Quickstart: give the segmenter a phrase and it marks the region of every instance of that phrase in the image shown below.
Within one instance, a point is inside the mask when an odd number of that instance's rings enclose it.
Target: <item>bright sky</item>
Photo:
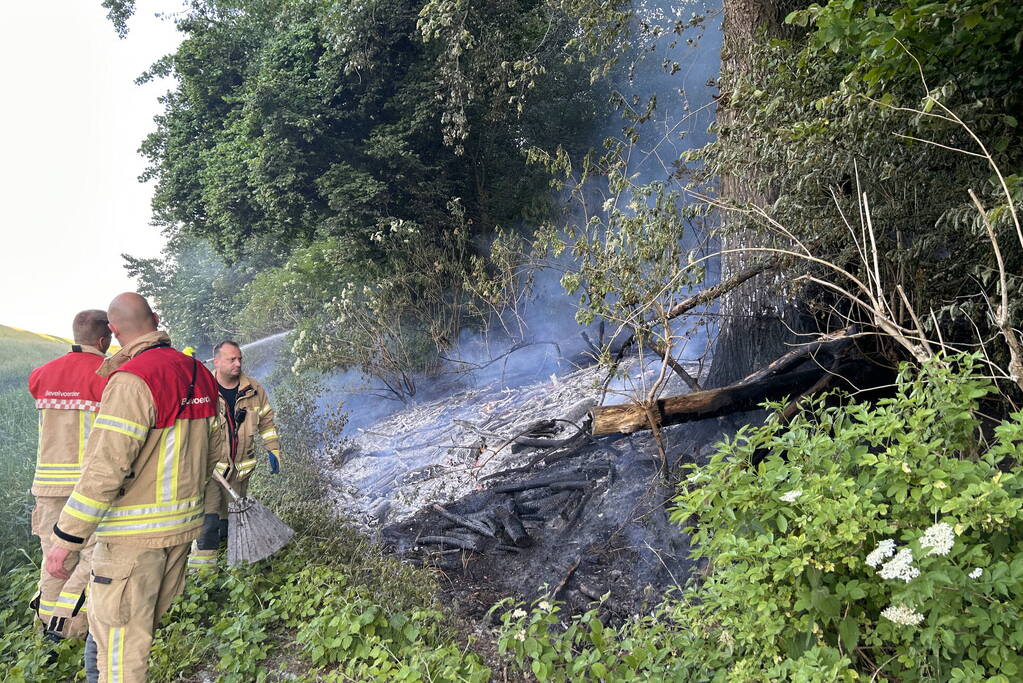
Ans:
[[[0,114],[0,324],[68,337],[72,316],[83,308],[105,308],[114,295],[136,287],[122,266],[121,252],[147,257],[158,256],[163,242],[159,229],[150,226],[152,186],[136,182],[145,164],[136,151],[147,133],[154,129],[153,116],[160,111],[156,98],[171,87],[169,80],[137,87],[132,81],[160,56],[174,50],[179,38],[171,20],[155,18],[153,11],[179,8],[175,0],[140,0],[126,40],[118,39],[99,0],[32,0],[28,2],[4,2],[0,14],[0,82],[4,91]]]

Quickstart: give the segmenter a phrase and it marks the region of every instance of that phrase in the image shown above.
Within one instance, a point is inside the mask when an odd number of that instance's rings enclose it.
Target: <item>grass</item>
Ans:
[[[27,381],[31,370],[61,355],[68,350],[67,345],[42,336],[0,325],[0,441],[5,451],[0,461],[0,518],[5,522],[0,528],[0,569],[4,569],[17,561],[13,555],[23,558],[22,549],[31,552],[35,543],[29,532],[32,501],[30,490],[36,454],[37,436],[37,416],[33,400],[27,390]]]

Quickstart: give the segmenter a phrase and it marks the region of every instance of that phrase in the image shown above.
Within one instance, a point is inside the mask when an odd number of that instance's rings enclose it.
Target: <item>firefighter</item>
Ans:
[[[217,465],[217,469],[226,477],[236,492],[243,496],[247,493],[248,480],[258,461],[256,453],[256,436],[259,436],[267,453],[267,464],[272,475],[280,473],[280,444],[273,418],[274,414],[265,390],[259,383],[242,372],[242,351],[236,342],[225,340],[214,346],[213,365],[220,395],[224,398],[228,448],[228,457]],[[221,507],[217,516],[208,515],[204,523],[203,534],[197,541],[189,561],[190,568],[201,569],[215,566],[217,550],[227,535],[227,496],[221,496]]]
[[[35,498],[32,520],[32,532],[39,537],[43,555],[49,551],[51,531],[80,476],[86,443],[99,407],[106,380],[96,374],[111,341],[106,312],[101,310],[88,310],[77,313],[72,324],[74,343],[68,353],[36,369],[30,374],[28,386],[39,414],[39,437],[36,466],[31,491]],[[65,638],[84,639],[87,627],[84,605],[94,539],[89,537],[83,546],[77,566],[66,581],[41,572],[37,594],[32,604],[48,638],[55,641]]]
[[[154,628],[184,585],[186,560],[191,542],[200,534],[206,504],[215,512],[219,507],[219,495],[209,495],[218,484],[210,478],[224,446],[216,381],[201,363],[173,349],[166,334],[157,330],[158,319],[144,298],[133,292],[116,296],[108,311],[109,326],[123,347],[103,363],[98,373],[108,379],[87,445],[81,476],[53,529],[45,570],[55,577],[66,579],[75,556],[91,535],[96,536],[87,601],[89,633],[86,643],[86,676],[88,681],[145,682]]]

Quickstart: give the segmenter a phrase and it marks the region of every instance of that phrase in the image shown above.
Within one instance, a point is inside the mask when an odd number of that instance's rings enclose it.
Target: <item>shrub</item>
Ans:
[[[737,681],[781,680],[862,680],[862,675],[905,681],[1015,680],[1023,666],[1023,552],[1023,483],[1011,470],[1023,446],[1023,413],[1015,413],[995,425],[983,423],[978,406],[994,387],[976,373],[977,357],[961,356],[902,371],[893,396],[873,404],[851,401],[839,407],[817,400],[787,426],[775,419],[762,426],[744,428],[731,440],[721,443],[708,464],[693,467],[676,501],[675,521],[688,524],[697,558],[707,562],[705,577],[662,603],[655,613],[615,628],[604,628],[596,610],[563,623],[554,607],[510,610],[502,617],[501,644],[546,680],[565,680],[581,672],[610,681],[634,678]],[[750,457],[761,448],[769,455],[754,468]]]

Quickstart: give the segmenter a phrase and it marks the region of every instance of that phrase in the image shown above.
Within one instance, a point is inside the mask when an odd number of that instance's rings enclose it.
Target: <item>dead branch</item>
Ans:
[[[464,517],[448,511],[438,504],[434,504],[431,509],[436,512],[441,516],[455,524],[481,535],[491,538],[495,538],[495,534],[484,524]]]

